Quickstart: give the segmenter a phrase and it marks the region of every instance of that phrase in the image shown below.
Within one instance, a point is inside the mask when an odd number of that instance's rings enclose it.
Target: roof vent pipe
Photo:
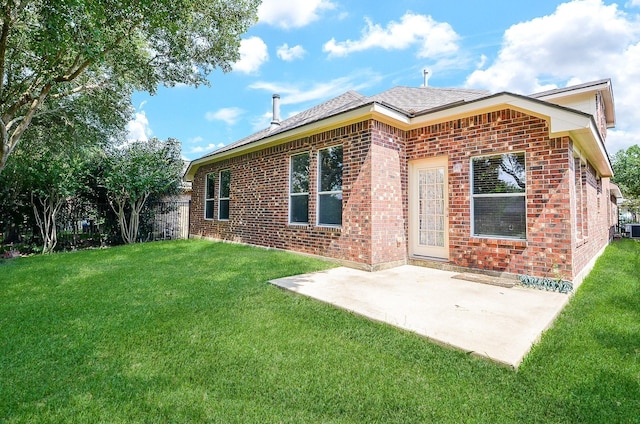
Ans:
[[[274,129],[279,127],[280,125],[280,95],[278,94],[273,94],[272,97],[273,118],[272,119],[270,129]]]
[[[430,75],[431,71],[427,69],[423,69],[423,81],[424,79],[423,87],[428,87],[428,82]]]

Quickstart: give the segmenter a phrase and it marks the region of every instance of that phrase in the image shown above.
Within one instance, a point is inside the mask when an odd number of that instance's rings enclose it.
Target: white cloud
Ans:
[[[287,43],[277,48],[277,56],[281,59],[285,61],[292,61],[296,59],[301,59],[306,53],[305,49],[301,45],[297,45],[290,48]]]
[[[335,8],[335,6],[331,1],[325,0],[284,1],[280,0],[263,0],[258,9],[259,22],[262,22],[285,29],[304,27],[310,23],[319,19],[320,15],[323,11]]]
[[[633,131],[613,130],[609,130],[607,133],[606,147],[608,152],[611,158],[618,151],[629,147],[633,145],[640,145],[640,132],[637,127]]]
[[[277,93],[281,95],[281,105],[295,104],[314,101],[315,102],[342,94],[347,91],[352,90],[363,90],[380,82],[382,78],[380,75],[369,71],[362,72],[324,82],[317,82],[310,84],[266,82],[262,81],[251,84],[249,88],[258,90],[262,90],[272,93]]]
[[[351,53],[376,48],[381,48],[387,50],[403,50],[414,46],[418,47],[417,56],[423,58],[431,58],[455,53],[458,49],[458,35],[448,23],[435,21],[431,16],[414,14],[408,11],[399,22],[392,21],[384,28],[366,18],[366,25],[359,40],[336,41],[334,37],[323,45],[323,51],[328,52],[330,56],[345,56]]]
[[[482,54],[479,59],[476,67],[479,69],[484,67],[488,60],[488,58],[486,55]]]
[[[627,7],[632,7],[637,6],[635,7],[640,7],[640,0],[630,0],[624,5]]]
[[[218,149],[222,147],[224,147],[225,143],[210,143],[205,146],[194,146],[194,147],[190,149],[188,153],[192,154],[193,153],[206,153],[211,152]]]
[[[257,116],[251,120],[251,126],[254,132],[260,131],[265,129],[265,128],[269,127],[273,117],[271,108],[267,111],[261,115]],[[294,111],[288,111],[283,118],[286,119],[291,117],[303,111],[300,110],[296,110]]]
[[[144,141],[148,140],[148,137],[152,135],[151,127],[149,127],[149,121],[144,110],[135,113],[134,118],[128,123],[126,127],[128,134],[127,138],[129,141],[133,141],[137,140]]]
[[[472,87],[485,88],[495,92],[506,90],[526,94],[603,78],[611,78],[615,97],[617,129],[609,132],[607,143],[610,155],[637,142],[640,131],[640,110],[637,106],[637,100],[640,96],[640,37],[640,26],[637,15],[631,16],[620,10],[616,4],[606,5],[600,0],[575,0],[559,5],[553,14],[514,25],[505,32],[501,49],[496,60],[483,70],[484,60],[480,59],[481,66],[467,78],[466,85]]]
[[[618,8],[616,4],[604,5],[601,0],[578,0],[559,5],[553,14],[515,25],[508,29],[504,35],[503,45],[495,62],[486,69],[477,69],[467,80],[467,85],[488,87],[495,91],[506,89],[529,93],[548,88],[557,81],[567,81],[572,78],[584,81],[603,77],[603,73],[611,71],[608,64],[612,61],[619,65],[623,50],[638,36],[637,23],[631,21]]]
[[[269,58],[267,46],[265,42],[259,37],[254,36],[241,40],[241,44],[239,50],[240,56],[240,60],[233,65],[233,70],[249,74],[257,72],[260,68]]]
[[[223,108],[216,111],[210,111],[205,113],[205,119],[209,121],[219,120],[224,122],[229,125],[234,125],[239,121],[240,117],[245,111],[241,109],[236,107],[231,107],[227,108]]]
[[[266,112],[261,115],[257,116],[251,120],[251,124],[253,131],[258,131],[268,128],[273,118],[271,109],[270,111]]]

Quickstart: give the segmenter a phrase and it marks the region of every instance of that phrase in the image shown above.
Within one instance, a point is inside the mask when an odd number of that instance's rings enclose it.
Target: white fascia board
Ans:
[[[535,98],[546,101],[558,98],[565,98],[583,94],[589,94],[594,93],[599,91],[602,92],[611,92],[611,84],[609,80],[604,80],[594,84],[582,86],[578,88],[573,88],[569,87],[565,89],[559,90],[552,90],[551,94],[543,95],[534,95]]]
[[[535,98],[553,103],[553,99],[560,99],[564,98],[568,99],[582,95],[589,94],[601,93],[604,99],[607,124],[607,128],[611,128],[615,127],[615,106],[611,81],[607,79],[596,84],[584,86],[576,89],[556,91],[547,95],[537,96]]]
[[[577,143],[577,148],[583,156],[589,159],[592,164],[597,170],[601,177],[613,177],[613,170],[603,143],[596,125],[593,122],[592,125],[588,128],[574,130],[569,132],[569,136]]]
[[[590,126],[590,117],[576,112],[553,105],[547,105],[539,101],[533,101],[524,97],[516,96],[507,93],[476,101],[469,102],[461,105],[418,116],[411,120],[412,126],[418,126],[415,124],[428,124],[432,122],[439,122],[452,119],[463,116],[471,116],[479,114],[498,110],[506,107],[511,108],[546,119],[550,122],[550,128],[552,135],[563,133],[578,128],[585,128]]]
[[[623,195],[621,191],[618,186],[612,183],[610,187],[611,194],[612,194],[618,199],[623,199]]]
[[[333,128],[361,121],[371,117],[374,112],[381,113],[392,116],[396,112],[390,109],[380,105],[372,103],[341,113],[287,130],[274,134],[239,147],[221,152],[217,154],[214,152],[207,156],[192,161],[185,173],[183,179],[186,181],[192,181],[198,168],[204,165],[232,157],[262,149],[271,146],[280,144]]]
[[[385,118],[393,120],[396,126],[403,127],[403,128],[411,124],[411,119],[405,114],[401,112],[386,106],[382,104],[376,103],[372,103],[371,113],[377,118]]]
[[[505,108],[509,108],[547,120],[550,127],[550,137],[570,136],[578,141],[580,147],[592,161],[602,176],[607,177],[612,176],[612,169],[599,132],[595,125],[592,117],[588,114],[553,104],[546,104],[542,101],[507,93],[503,93],[487,98],[470,102],[418,116],[411,120],[411,127],[417,127],[433,123],[495,111]]]

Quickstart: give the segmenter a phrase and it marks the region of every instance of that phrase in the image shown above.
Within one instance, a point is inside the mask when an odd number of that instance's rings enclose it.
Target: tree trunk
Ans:
[[[114,206],[113,201],[109,203],[111,207],[118,216],[118,220],[121,232],[121,237],[126,244],[131,244],[136,242],[139,229],[139,216],[149,195],[145,194],[142,198],[134,202],[129,202],[125,199],[115,199],[116,206]],[[130,211],[128,219],[127,218],[125,209],[128,203],[130,203]]]
[[[59,211],[65,200],[54,196],[47,196],[43,198],[37,198],[37,202],[39,203],[41,208],[37,207],[33,194],[32,195],[32,204],[37,225],[38,225],[43,241],[43,246],[42,253],[45,254],[52,253],[57,243],[57,230],[56,219]]]
[[[49,82],[41,90],[38,96],[32,98],[28,104],[28,108],[24,116],[16,118],[14,114],[19,105],[14,105],[8,109],[16,108],[13,112],[6,113],[6,111],[2,111],[3,116],[0,120],[0,174],[5,167],[8,157],[13,152],[24,132],[29,126],[36,112],[42,104],[51,90],[52,86]]]

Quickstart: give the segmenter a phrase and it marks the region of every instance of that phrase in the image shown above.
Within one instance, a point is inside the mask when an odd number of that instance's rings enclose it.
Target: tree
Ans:
[[[108,89],[116,92],[124,88],[154,92],[160,83],[170,86],[180,83],[191,85],[208,84],[207,75],[217,68],[228,71],[239,56],[240,37],[256,19],[256,13],[259,0],[91,0],[52,1],[48,0],[3,0],[0,6],[0,173],[25,132],[47,103],[89,91]],[[55,113],[55,107],[48,110]]]
[[[640,145],[634,145],[625,150],[618,151],[614,156],[612,162],[614,173],[613,182],[619,186],[625,198],[622,207],[629,214],[627,218],[636,223],[640,212]]]
[[[7,235],[2,242],[19,242],[26,228],[40,228],[43,244],[43,254],[52,251],[57,245],[57,217],[63,208],[70,208],[87,190],[85,179],[87,172],[86,168],[98,151],[104,149],[111,141],[124,138],[124,126],[130,115],[130,95],[127,91],[98,90],[57,99],[49,98],[43,106],[42,113],[35,116],[29,128],[25,131],[20,144],[15,150],[11,161],[0,176],[0,231]]]
[[[137,240],[140,220],[140,214],[150,196],[157,196],[175,194],[179,190],[183,166],[183,162],[180,155],[180,143],[173,139],[164,142],[154,138],[147,141],[138,141],[122,147],[110,149],[106,155],[102,183],[106,189],[110,204],[113,210],[117,214],[122,238],[125,243],[133,243]]]
[[[613,158],[612,164],[614,172],[613,182],[619,186],[625,197],[636,199],[640,199],[640,145],[634,145],[625,150],[621,150],[616,153]]]
[[[41,157],[34,157],[32,150],[29,155],[30,164],[27,168],[31,201],[36,222],[41,234],[43,242],[42,254],[52,253],[57,243],[57,225],[56,221],[61,208],[66,204],[79,196],[84,176],[88,170],[87,163],[87,155],[80,152],[71,152],[63,150],[56,152],[47,151]]]
[[[61,149],[49,148],[56,143],[34,143],[32,139],[24,141],[16,152],[11,164],[7,169],[13,177],[12,185],[17,188],[12,197],[13,203],[12,208],[26,212],[19,206],[28,203],[40,233],[42,241],[42,254],[50,253],[55,249],[57,242],[57,219],[62,207],[80,195],[88,168],[88,164],[94,154],[92,150],[72,149],[74,148]],[[24,216],[17,218],[24,220]]]

